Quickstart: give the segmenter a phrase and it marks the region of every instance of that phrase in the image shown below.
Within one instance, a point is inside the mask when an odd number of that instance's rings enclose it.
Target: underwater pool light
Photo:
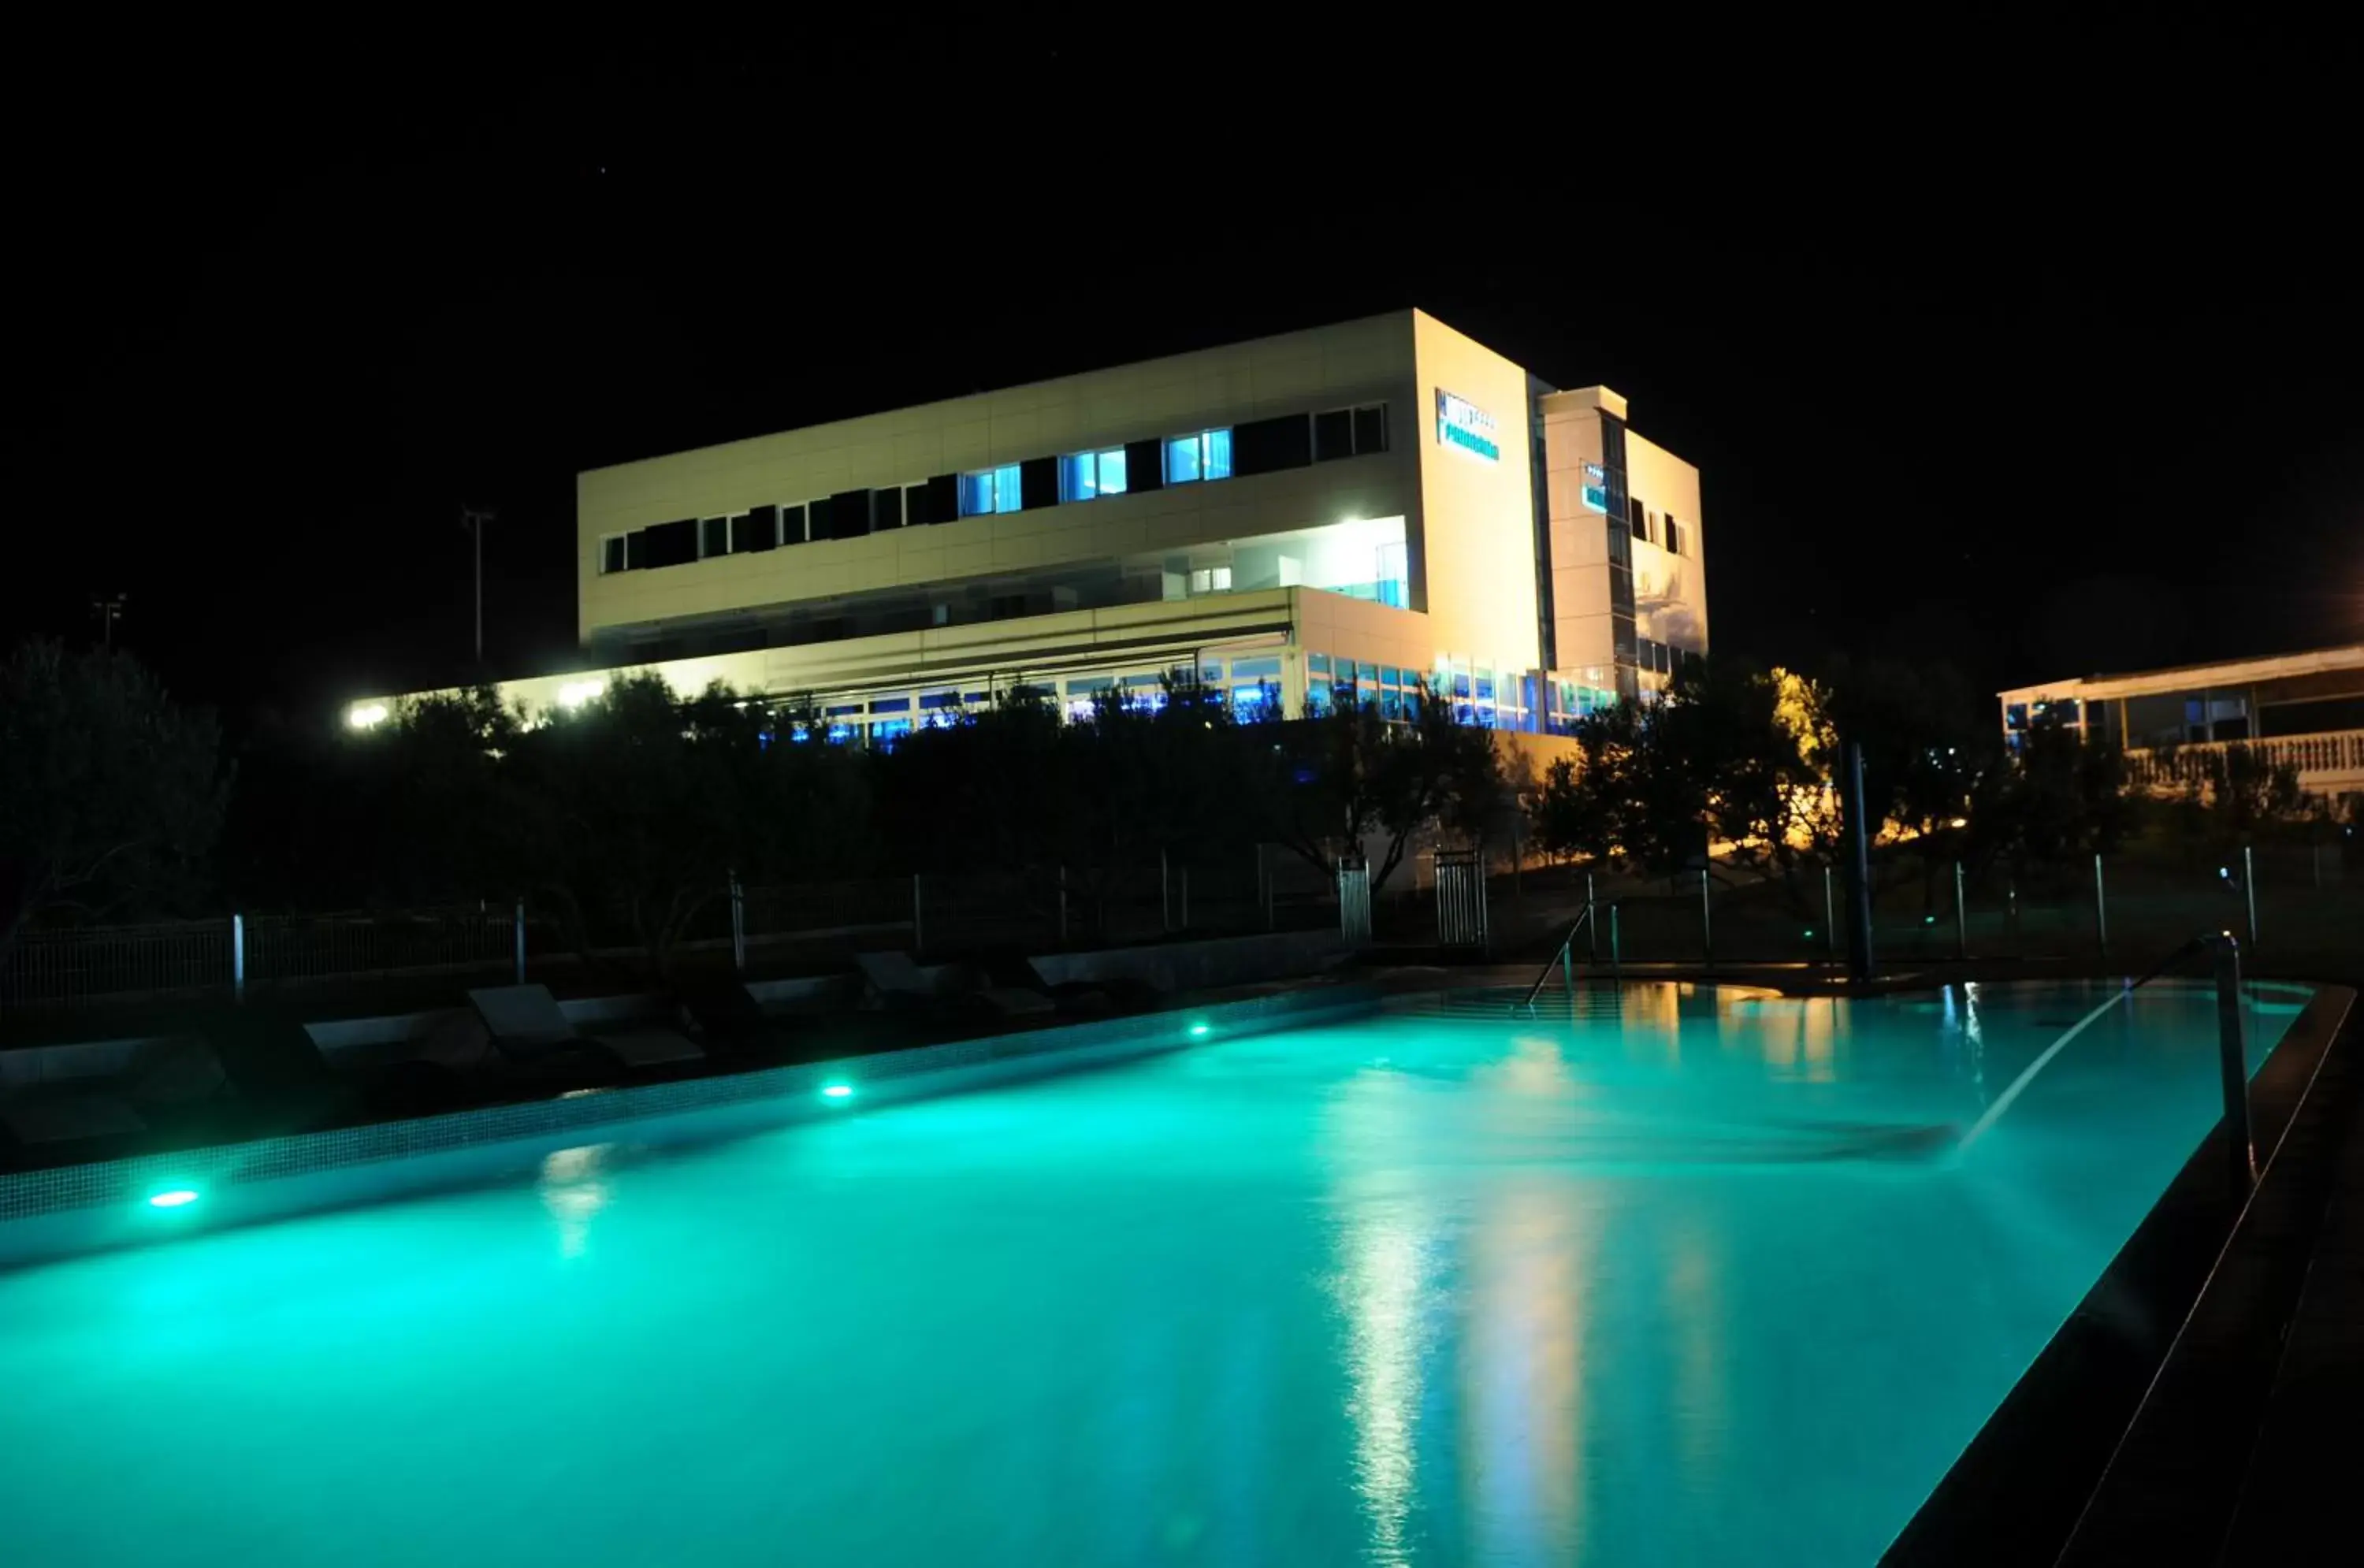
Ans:
[[[1187,1033],[1193,1038],[1203,1038],[1210,1033],[1210,1027],[1206,1021],[1195,1021],[1188,1027]]]
[[[150,1206],[158,1208],[174,1208],[187,1206],[197,1201],[199,1195],[195,1190],[187,1188],[176,1188],[158,1192],[151,1195],[147,1200]]]
[[[823,1098],[837,1101],[842,1101],[852,1098],[854,1089],[849,1084],[839,1083],[832,1083],[823,1087],[820,1092]]]

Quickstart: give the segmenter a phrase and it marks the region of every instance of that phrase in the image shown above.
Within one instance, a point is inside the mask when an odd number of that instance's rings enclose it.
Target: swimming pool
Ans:
[[[1967,1151],[1954,1140],[2102,991],[2073,985],[1977,986],[1852,1004],[1644,986],[1511,1017],[1499,995],[1460,995],[999,1090],[898,1106],[690,1149],[593,1144],[551,1155],[531,1178],[0,1273],[0,1511],[11,1562],[71,1563],[954,1563],[1869,1562],[1892,1538],[2128,1235],[2217,1117],[2213,997],[2202,988],[2161,983],[2088,1029]],[[2251,1064],[2279,1039],[2305,994],[2279,987],[2252,1001]]]

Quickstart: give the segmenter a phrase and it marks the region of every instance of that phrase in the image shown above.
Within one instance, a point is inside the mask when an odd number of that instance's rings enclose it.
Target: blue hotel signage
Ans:
[[[1436,394],[1438,439],[1442,444],[1457,446],[1489,462],[1499,461],[1500,450],[1496,439],[1496,423],[1492,416],[1466,400],[1438,387]]]

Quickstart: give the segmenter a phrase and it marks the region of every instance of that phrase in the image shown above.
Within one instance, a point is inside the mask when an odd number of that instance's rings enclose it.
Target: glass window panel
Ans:
[[[1021,488],[1020,465],[1009,463],[993,471],[994,489],[994,511],[1000,513],[1014,513],[1021,509]]]
[[[728,554],[730,519],[724,516],[701,519],[700,554],[703,558]]]
[[[1098,492],[1102,495],[1123,494],[1127,488],[1126,453],[1122,447],[1098,452],[1097,460],[1097,478]]]
[[[1203,476],[1210,480],[1229,478],[1232,473],[1232,430],[1226,428],[1204,432],[1202,460]]]
[[[1306,656],[1309,673],[1314,674],[1327,675],[1331,673],[1332,663],[1330,656],[1324,653],[1309,652]]]
[[[625,570],[625,540],[623,536],[613,536],[603,540],[603,573],[619,573]]]
[[[1079,453],[1060,458],[1060,498],[1063,503],[1084,501],[1092,498],[1097,493],[1095,475],[1096,457],[1091,453]]]
[[[962,474],[960,482],[960,513],[964,517],[989,514],[994,510],[994,473],[990,471]]]
[[[1201,478],[1201,439],[1198,435],[1169,439],[1166,443],[1166,458],[1165,481],[1169,485],[1197,481]]]
[[[1358,455],[1380,452],[1387,450],[1385,405],[1371,405],[1354,410],[1354,446]]]

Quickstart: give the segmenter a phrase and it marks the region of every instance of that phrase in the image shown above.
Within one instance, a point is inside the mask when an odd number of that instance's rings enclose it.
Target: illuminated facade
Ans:
[[[2007,744],[2016,747],[2031,725],[2050,720],[2126,748],[2135,781],[2163,788],[2197,774],[2209,754],[2234,744],[2248,745],[2272,761],[2296,766],[2302,790],[2329,796],[2364,791],[2364,642],[2305,652],[2116,675],[2098,675],[2051,682],[1997,694]]]
[[[1624,400],[1603,387],[1565,393],[1421,312],[1408,311],[595,470],[577,479],[579,633],[592,669],[503,687],[530,708],[582,700],[613,671],[651,668],[685,692],[718,680],[768,700],[810,699],[842,735],[883,738],[1023,687],[1077,706],[1112,690],[1155,701],[1162,680],[1194,670],[1242,703],[1275,701],[1290,717],[1321,707],[1345,684],[1395,709],[1422,682],[1480,723],[1550,731],[1607,700],[1658,690],[1680,659],[1706,651],[1703,543],[1697,471],[1630,430]],[[348,718],[364,724],[383,697],[354,703]]]

